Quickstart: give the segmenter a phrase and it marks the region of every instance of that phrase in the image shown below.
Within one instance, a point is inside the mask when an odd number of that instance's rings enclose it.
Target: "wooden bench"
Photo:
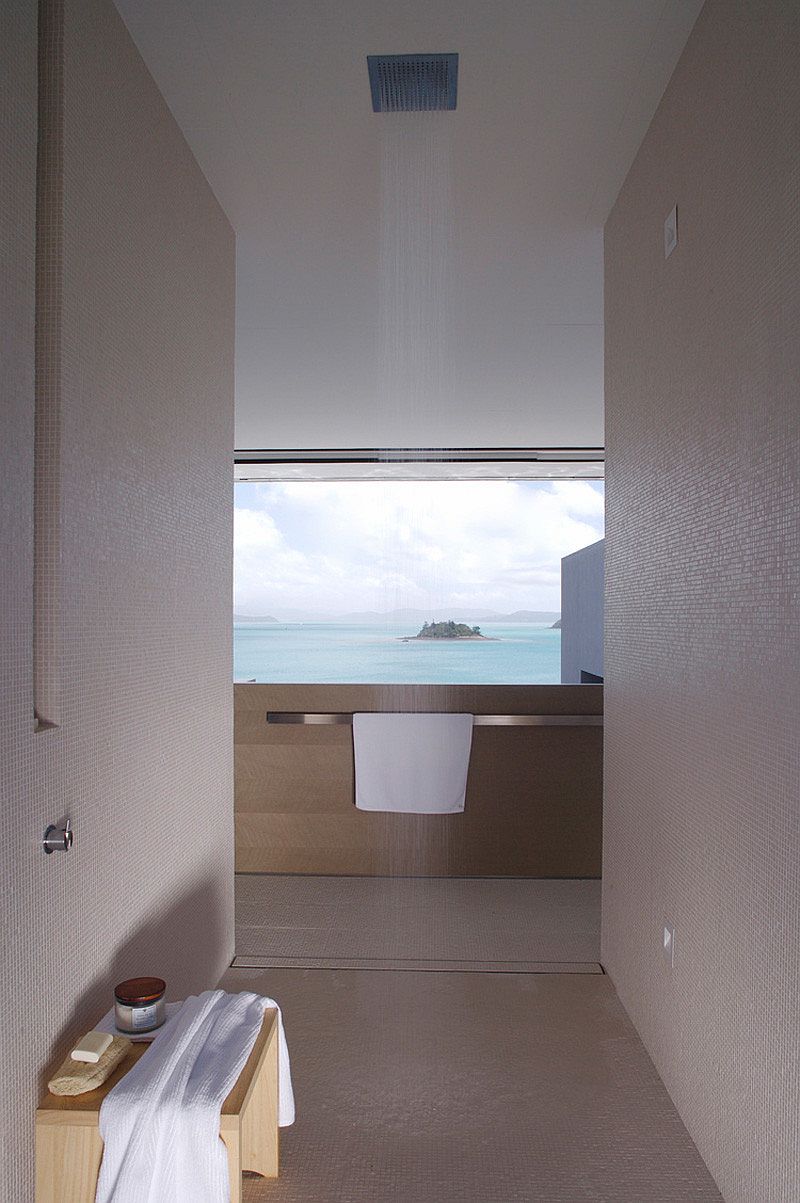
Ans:
[[[36,1203],[94,1203],[103,1147],[98,1128],[99,1106],[112,1088],[147,1050],[149,1043],[134,1044],[132,1051],[102,1087],[79,1096],[67,1097],[47,1094],[36,1114]],[[223,1103],[219,1133],[227,1148],[232,1203],[242,1203],[242,1171],[250,1170],[264,1177],[277,1177],[279,1148],[278,1127],[278,1046],[277,1009],[267,1008],[262,1026],[251,1053],[234,1087]]]

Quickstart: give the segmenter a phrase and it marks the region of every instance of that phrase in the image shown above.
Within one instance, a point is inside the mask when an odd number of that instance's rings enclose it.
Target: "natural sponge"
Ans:
[[[95,1089],[104,1083],[133,1048],[132,1042],[123,1037],[114,1036],[111,1043],[96,1063],[74,1061],[70,1055],[64,1061],[48,1084],[48,1088],[53,1095],[72,1096],[81,1094]]]

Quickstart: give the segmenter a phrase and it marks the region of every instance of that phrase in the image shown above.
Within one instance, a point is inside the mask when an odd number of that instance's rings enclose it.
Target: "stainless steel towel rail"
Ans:
[[[603,715],[525,714],[519,715],[479,714],[473,716],[473,726],[507,726],[516,727],[539,726],[603,726]],[[353,714],[345,712],[333,713],[276,712],[269,711],[266,716],[267,724],[322,725],[352,725]]]

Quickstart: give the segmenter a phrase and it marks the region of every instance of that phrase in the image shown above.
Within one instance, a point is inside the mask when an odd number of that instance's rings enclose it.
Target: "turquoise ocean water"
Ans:
[[[556,684],[560,682],[560,630],[554,630],[547,624],[480,624],[482,633],[497,641],[437,641],[401,642],[401,637],[417,633],[406,626],[384,626],[323,623],[279,624],[234,623],[234,679],[273,683],[315,683],[516,684]]]

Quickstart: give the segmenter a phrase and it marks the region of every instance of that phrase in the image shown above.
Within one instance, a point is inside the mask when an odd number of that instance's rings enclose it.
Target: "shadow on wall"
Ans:
[[[151,917],[114,951],[113,955],[90,981],[54,1040],[40,1073],[39,1088],[44,1092],[50,1069],[64,1057],[75,1039],[89,1030],[113,1004],[113,988],[118,982],[134,976],[160,976],[167,982],[167,1000],[175,1000],[216,986],[216,981],[208,981],[192,952],[195,942],[185,938],[188,931],[200,929],[204,934],[206,948],[220,948],[229,939],[230,925],[226,920],[226,900],[216,875],[205,872],[194,886],[177,897],[153,906]],[[206,957],[203,963],[208,964],[212,957]]]

